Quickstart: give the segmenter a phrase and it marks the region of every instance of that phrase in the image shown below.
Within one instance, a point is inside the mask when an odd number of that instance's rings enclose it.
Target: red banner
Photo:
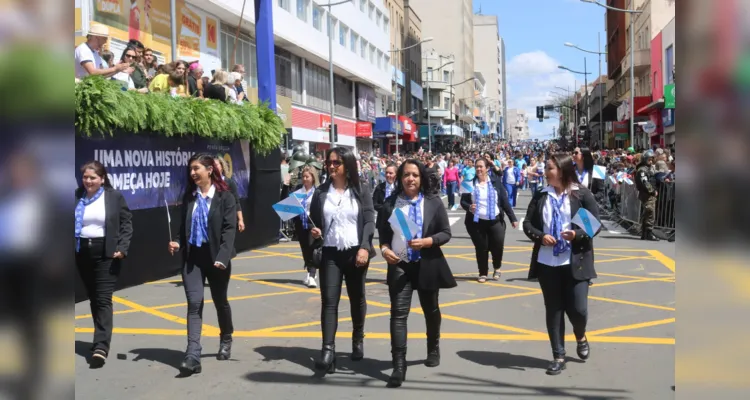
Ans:
[[[372,123],[368,122],[357,122],[356,125],[356,137],[361,138],[370,138],[372,134]]]

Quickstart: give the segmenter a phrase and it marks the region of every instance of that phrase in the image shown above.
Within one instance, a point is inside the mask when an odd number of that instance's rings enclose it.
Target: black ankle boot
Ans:
[[[320,359],[315,361],[315,368],[318,370],[325,371],[327,374],[331,374],[335,372],[335,367],[336,362],[335,353],[335,345],[324,345],[321,351],[321,355]]]
[[[406,379],[406,372],[407,368],[405,356],[405,351],[404,353],[398,352],[400,353],[394,353],[392,362],[393,366],[393,371],[388,381],[388,387],[392,388],[396,388],[401,386]]]
[[[221,337],[219,349],[217,356],[217,360],[228,360],[231,356],[232,339],[231,335]]]
[[[352,338],[352,348],[351,361],[361,361],[364,357],[364,335],[363,331],[354,331]]]
[[[182,362],[179,368],[181,375],[185,376],[189,376],[193,374],[202,373],[202,368],[200,360],[193,356],[186,356]]]
[[[439,340],[428,340],[427,351],[427,358],[424,363],[425,366],[430,367],[436,367],[440,365],[440,357]]]
[[[583,339],[585,340],[579,341],[577,343],[577,353],[580,359],[582,360],[586,360],[589,358],[590,352],[590,347],[588,342],[587,339]]]
[[[547,375],[559,375],[562,371],[566,369],[566,363],[563,357],[559,359],[556,356],[556,358],[552,360],[547,369],[546,372]]]

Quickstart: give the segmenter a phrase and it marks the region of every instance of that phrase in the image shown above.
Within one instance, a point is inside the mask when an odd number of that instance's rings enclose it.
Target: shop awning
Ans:
[[[660,109],[664,107],[665,102],[664,98],[661,98],[657,100],[652,102],[641,108],[636,111],[636,114],[644,114],[648,113],[653,110]]]

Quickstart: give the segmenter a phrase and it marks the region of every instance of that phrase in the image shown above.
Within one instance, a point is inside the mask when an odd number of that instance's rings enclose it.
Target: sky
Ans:
[[[525,110],[529,118],[530,138],[550,139],[553,127],[558,128],[559,114],[553,114],[541,124],[536,117],[536,106],[550,103],[556,96],[551,91],[565,93],[554,86],[573,88],[577,80],[578,88],[583,87],[584,77],[559,69],[557,65],[563,65],[573,70],[584,71],[584,56],[590,82],[597,78],[600,58],[594,54],[588,54],[563,45],[569,41],[586,50],[597,51],[597,33],[601,35],[601,52],[606,46],[605,18],[605,9],[596,5],[575,0],[473,0],[475,14],[480,10],[483,15],[498,15],[499,33],[505,44],[506,51],[507,109],[519,108]],[[606,75],[606,59],[602,56],[602,72]]]

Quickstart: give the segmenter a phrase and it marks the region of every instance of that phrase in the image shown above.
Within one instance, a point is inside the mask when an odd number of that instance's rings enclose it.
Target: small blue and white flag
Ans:
[[[617,185],[618,182],[617,181],[615,177],[610,175],[609,178],[612,183],[612,184]]]
[[[616,178],[618,182],[622,182],[625,177],[625,173],[623,172],[619,172],[616,176]]]
[[[416,237],[419,233],[419,229],[415,222],[408,218],[400,208],[396,208],[393,212],[391,216],[388,221],[391,225],[395,233],[403,235],[406,241],[409,241]]]
[[[293,218],[305,214],[305,208],[301,204],[296,195],[292,195],[277,203],[272,206],[282,221],[287,221]]]
[[[474,186],[472,182],[473,181],[465,180],[461,183],[460,187],[459,194],[469,194],[473,193],[474,189]]]
[[[629,185],[633,185],[633,181],[629,178],[628,177],[624,177],[623,181]]]
[[[593,178],[596,179],[604,180],[606,177],[606,170],[604,166],[596,165],[594,165],[593,170]]]
[[[580,208],[576,215],[575,215],[571,221],[574,224],[580,227],[585,231],[588,236],[593,238],[599,231],[601,227],[601,222],[594,217],[594,215],[584,208]]]

